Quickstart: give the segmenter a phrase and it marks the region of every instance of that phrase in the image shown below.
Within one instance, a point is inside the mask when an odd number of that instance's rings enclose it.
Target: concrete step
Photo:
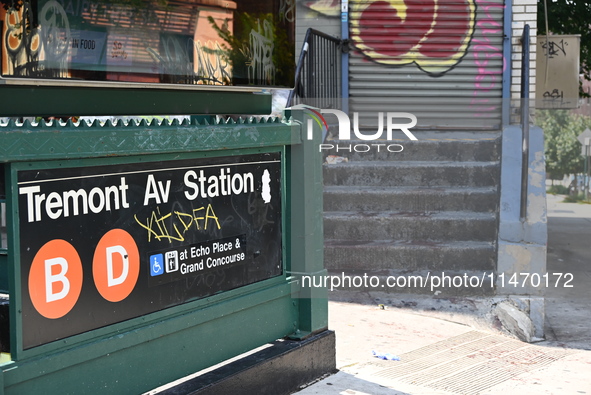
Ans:
[[[416,132],[418,142],[403,138],[389,141],[326,141],[333,149],[323,149],[323,154],[345,157],[349,161],[324,165],[324,207],[325,263],[331,273],[362,274],[376,275],[382,282],[392,275],[424,276],[452,274],[463,278],[482,279],[495,270],[496,254],[500,143],[500,133],[454,132]],[[461,287],[448,283],[436,288],[411,287],[384,290],[394,292],[428,293],[439,292],[446,295],[491,295],[495,291],[489,284]]]
[[[455,271],[451,270],[433,271],[429,270],[413,271],[392,269],[372,272],[364,271],[338,271],[332,270],[328,272],[327,283],[328,288],[334,290],[350,290],[360,292],[372,292],[377,290],[388,293],[421,294],[434,294],[441,298],[459,296],[494,296],[494,271],[470,270]]]
[[[391,161],[496,161],[500,155],[500,134],[481,138],[477,135],[460,138],[448,137],[421,139],[414,141],[405,140],[395,141],[380,140],[376,141],[350,140],[345,141],[329,140],[322,146],[322,151],[325,156],[332,155],[344,157],[351,161],[374,161],[378,160]]]
[[[365,161],[361,162],[347,162],[336,164],[324,165],[324,185],[370,186],[470,186],[481,187],[498,185],[499,175],[499,169],[498,162],[440,162],[418,161],[392,162],[378,161]]]
[[[462,187],[443,188],[407,187],[400,186],[392,187],[366,187],[344,186],[327,186],[324,190],[324,211],[335,211],[385,210],[394,211],[457,211],[496,212],[498,205],[498,193],[496,187],[482,187],[478,188]]]
[[[324,258],[328,270],[373,270],[402,269],[415,271],[420,270],[493,270],[495,266],[496,249],[493,242],[473,241],[461,241],[449,242],[417,240],[377,240],[356,242],[349,240],[325,240]]]
[[[413,240],[452,241],[470,240],[477,241],[490,241],[496,239],[496,226],[497,222],[495,213],[455,212],[417,212],[389,211],[373,212],[369,211],[351,212],[343,211],[339,212],[324,212],[324,234],[325,240],[334,239],[347,239],[354,242],[391,239],[396,240]]]

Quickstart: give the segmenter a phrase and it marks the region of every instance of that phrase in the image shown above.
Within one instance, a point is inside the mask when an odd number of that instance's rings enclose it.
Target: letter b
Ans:
[[[70,290],[70,282],[66,276],[68,269],[68,263],[66,259],[62,257],[58,257],[45,260],[45,277],[46,301],[47,303],[56,301],[66,297]],[[54,294],[53,289],[54,283],[62,283],[62,290]],[[53,267],[59,265],[60,269],[59,273],[53,275]]]
[[[28,279],[28,291],[34,308],[43,316],[50,319],[57,319],[66,315],[74,306],[78,300],[82,288],[83,272],[81,261],[76,249],[67,241],[59,239],[50,241],[41,247],[33,259]]]

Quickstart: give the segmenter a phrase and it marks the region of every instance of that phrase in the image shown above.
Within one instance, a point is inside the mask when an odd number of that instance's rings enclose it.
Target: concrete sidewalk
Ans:
[[[302,395],[321,394],[494,394],[591,394],[591,351],[568,347],[564,342],[546,341],[535,344],[524,343],[503,333],[492,321],[492,314],[484,307],[490,300],[455,299],[451,300],[402,296],[407,307],[390,307],[383,310],[378,304],[400,295],[371,294],[366,298],[374,298],[376,303],[368,304],[331,301],[329,306],[331,327],[337,334],[337,367],[340,372],[298,392]],[[377,359],[371,354],[374,350],[381,353],[390,353],[400,357],[399,361]],[[332,296],[342,299],[347,297],[341,293]]]
[[[329,315],[329,327],[337,333],[337,374],[328,377],[298,392],[302,395],[321,394],[488,394],[591,394],[591,254],[588,250],[591,239],[591,206],[572,203],[561,203],[562,197],[548,196],[549,233],[548,254],[548,273],[572,273],[574,287],[553,286],[546,289],[546,340],[535,344],[524,343],[504,333],[491,311],[499,298],[461,298],[443,299],[438,297],[371,292],[335,291],[330,294]],[[395,355],[400,360],[384,360],[374,357],[373,352]]]

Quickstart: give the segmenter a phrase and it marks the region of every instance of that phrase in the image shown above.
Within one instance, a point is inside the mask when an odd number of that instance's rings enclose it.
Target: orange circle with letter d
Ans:
[[[95,286],[103,298],[111,302],[118,302],[126,298],[133,290],[139,277],[140,263],[139,251],[134,239],[129,233],[121,229],[112,229],[103,236],[96,247],[93,259],[93,275]]]
[[[76,250],[69,242],[59,239],[55,239],[48,242],[40,248],[33,260],[29,274],[28,281],[29,295],[36,310],[43,316],[50,319],[60,318],[67,314],[75,305],[80,295],[83,281],[83,272],[81,260]]]

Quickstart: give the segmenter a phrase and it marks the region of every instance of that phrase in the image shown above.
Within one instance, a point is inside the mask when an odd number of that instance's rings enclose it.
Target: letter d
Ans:
[[[122,284],[126,279],[128,275],[129,271],[129,263],[128,254],[126,250],[123,246],[118,245],[116,246],[111,246],[106,248],[106,254],[107,276],[107,286],[110,287]],[[115,278],[113,272],[113,255],[118,253],[121,257],[123,267],[121,275]]]
[[[113,302],[118,302],[128,297],[131,292],[133,291],[139,277],[140,263],[139,251],[134,239],[127,231],[120,229],[112,229],[105,234],[96,246],[92,266],[94,283],[101,296],[108,301]]]

